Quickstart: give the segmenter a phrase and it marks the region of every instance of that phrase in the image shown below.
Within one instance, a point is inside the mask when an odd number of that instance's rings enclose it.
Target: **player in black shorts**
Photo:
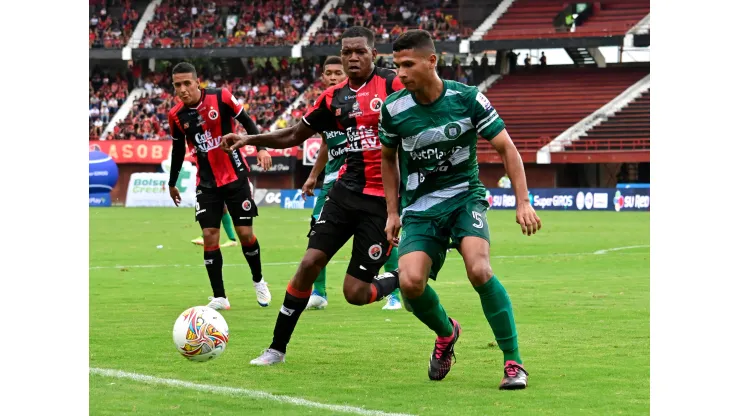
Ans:
[[[220,224],[225,204],[230,213],[246,259],[250,268],[258,303],[264,307],[269,305],[272,297],[262,276],[259,244],[253,232],[253,218],[259,214],[253,200],[248,177],[249,167],[239,151],[225,153],[218,149],[222,136],[233,132],[235,127],[234,120],[239,121],[250,133],[255,134],[259,131],[235,97],[226,89],[200,89],[195,67],[188,63],[180,63],[173,68],[173,84],[180,102],[169,111],[168,118],[173,144],[169,185],[170,195],[177,206],[182,201],[179,192],[175,186],[186,153],[186,141],[196,157],[197,168],[196,183],[196,219],[202,228],[204,240],[204,261],[213,291],[209,306],[215,309],[230,309],[230,304],[226,296],[222,276],[223,260],[220,249]],[[260,149],[260,162],[264,167],[269,156],[266,150]]]
[[[385,233],[387,213],[380,167],[381,149],[377,132],[380,108],[385,97],[403,87],[393,71],[375,67],[373,63],[376,57],[373,32],[363,27],[352,27],[343,32],[341,56],[343,66],[348,79],[327,89],[319,98],[300,123],[288,128],[261,135],[243,137],[233,134],[225,135],[221,145],[227,153],[246,145],[262,145],[277,148],[286,148],[298,145],[317,133],[339,129],[347,134],[347,153],[345,165],[339,170],[339,177],[327,196],[324,207],[309,234],[308,248],[294,276],[288,285],[284,301],[277,319],[272,344],[261,356],[251,361],[252,365],[268,365],[284,362],[286,348],[299,317],[307,305],[313,284],[320,271],[336,253],[350,238],[354,237],[351,260],[344,281],[344,296],[351,304],[362,305],[377,301],[392,293],[398,286],[398,271],[377,275],[380,269],[387,260],[391,248]]]

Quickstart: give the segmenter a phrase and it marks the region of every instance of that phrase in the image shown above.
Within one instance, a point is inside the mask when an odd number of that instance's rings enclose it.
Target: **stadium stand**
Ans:
[[[603,106],[627,88],[649,73],[649,67],[641,66],[623,66],[625,67],[593,68],[554,67],[543,69],[517,72],[513,75],[505,75],[494,84],[485,93],[507,125],[507,130],[521,152],[536,151],[574,124]],[[495,152],[490,146],[480,146],[479,153]]]
[[[157,8],[154,16],[145,28],[140,47],[145,48],[169,47],[202,48],[208,47],[290,45],[297,43],[325,4],[325,0],[260,0],[245,2],[234,0],[164,0]]]
[[[95,71],[90,78],[89,85],[89,118],[90,140],[95,140],[100,137],[105,127],[118,109],[123,103],[127,96],[129,91],[128,81],[120,74],[113,76],[103,73]]]
[[[646,92],[606,120],[589,131],[586,135],[566,146],[566,151],[608,151],[631,150],[649,150],[650,146],[650,89]]]
[[[120,48],[126,45],[133,32],[140,17],[148,2],[138,2],[132,3],[132,0],[89,0],[89,15],[90,19],[89,36],[89,48]]]
[[[317,66],[309,61],[301,60],[290,63],[286,58],[256,61],[249,58],[243,72],[228,78],[223,77],[219,68],[199,68],[201,76],[201,88],[227,88],[235,95],[261,131],[265,131],[311,83],[316,76]],[[146,92],[133,102],[133,107],[126,117],[115,126],[109,138],[117,140],[156,140],[169,139],[169,127],[167,123],[167,113],[178,101],[172,89],[169,66],[160,72],[150,73],[135,81]],[[93,135],[92,86],[91,89],[91,129],[90,140],[97,138],[101,134]],[[239,133],[245,132],[241,126],[237,124]],[[120,102],[127,97],[125,91]]]
[[[391,43],[401,34],[410,28],[419,28],[427,30],[439,41],[455,41],[470,35],[474,27],[464,27],[460,24],[458,14],[459,8],[457,0],[447,0],[443,1],[435,0],[409,1],[393,0],[346,0],[341,6],[330,10],[326,15],[322,16],[322,24],[318,31],[310,38],[309,43],[316,45],[329,45],[338,43],[339,36],[345,28],[356,25],[370,28],[376,33],[376,43]]]
[[[591,3],[593,8],[587,18],[572,30],[563,26],[555,28],[554,21],[558,14],[563,11],[567,3],[550,0],[517,0],[505,12],[483,38],[487,40],[541,38],[570,37],[623,35],[649,13],[649,0],[608,0]]]

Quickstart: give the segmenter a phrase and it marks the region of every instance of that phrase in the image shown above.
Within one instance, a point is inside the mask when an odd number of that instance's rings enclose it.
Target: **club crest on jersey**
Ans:
[[[369,248],[368,253],[369,257],[373,260],[378,260],[381,256],[382,252],[382,248],[380,244],[374,244]]]
[[[382,100],[380,98],[376,97],[371,100],[370,105],[371,110],[375,112],[379,112],[381,109],[382,104]]]
[[[460,125],[456,123],[451,123],[446,126],[444,131],[445,135],[448,139],[454,139],[458,137],[461,133],[461,129],[462,130]]]
[[[215,109],[211,109],[208,113],[208,117],[212,120],[216,121],[219,115],[217,111]]]
[[[355,101],[352,106],[352,111],[347,115],[351,118],[355,118],[362,115],[364,113],[360,110],[360,106],[358,101]]]
[[[242,207],[244,211],[250,211],[252,207],[252,204],[250,200],[246,200],[242,203]]]

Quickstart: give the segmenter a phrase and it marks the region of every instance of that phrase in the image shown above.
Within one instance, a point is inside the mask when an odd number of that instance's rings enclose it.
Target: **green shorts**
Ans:
[[[483,238],[490,243],[490,238],[486,215],[489,206],[486,201],[477,200],[469,202],[446,215],[431,219],[415,217],[412,212],[403,216],[401,238],[399,244],[399,257],[411,252],[424,251],[432,260],[432,266],[430,277],[434,280],[445,261],[448,248],[458,248],[463,237],[472,236]]]

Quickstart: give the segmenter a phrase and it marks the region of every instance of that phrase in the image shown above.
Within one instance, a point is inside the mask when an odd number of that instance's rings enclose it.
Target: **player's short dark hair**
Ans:
[[[197,72],[195,67],[191,64],[187,62],[181,62],[179,63],[173,67],[172,74],[182,74],[189,73],[193,74],[193,78],[197,78]]]
[[[399,36],[393,43],[392,50],[395,52],[412,49],[429,49],[432,53],[436,53],[434,41],[430,33],[424,30],[412,29],[414,30],[409,30]]]
[[[353,26],[344,31],[340,38],[340,41],[347,38],[351,38],[364,37],[367,41],[368,46],[372,49],[375,44],[375,36],[373,32],[369,29],[364,27],[358,26]]]
[[[342,65],[341,57],[337,56],[333,55],[334,56],[328,56],[324,62],[323,66],[324,68],[328,65],[329,65],[335,64]]]

